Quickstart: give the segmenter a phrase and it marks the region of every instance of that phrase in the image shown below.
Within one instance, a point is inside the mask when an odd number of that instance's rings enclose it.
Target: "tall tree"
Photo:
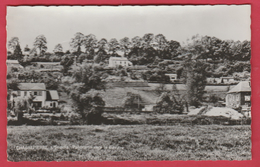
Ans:
[[[154,46],[158,49],[156,50],[163,51],[167,48],[168,44],[168,42],[166,38],[163,34],[159,34],[155,36],[155,38],[156,46]]]
[[[183,70],[182,74],[184,78],[184,82],[186,85],[186,95],[189,105],[197,107],[201,104],[203,95],[205,93],[204,88],[205,90],[206,80],[206,69],[207,67],[205,63],[201,61],[188,58],[189,59],[186,59],[183,65]],[[191,57],[193,56],[188,56]]]
[[[104,38],[103,38],[99,40],[97,44],[97,47],[100,52],[102,49],[102,51],[106,51],[107,49],[107,40]]]
[[[70,45],[74,51],[75,51],[78,56],[81,54],[81,46],[83,46],[85,42],[86,38],[85,38],[84,34],[83,34],[79,32],[78,32],[73,36],[75,37],[71,39],[70,44]]]
[[[140,48],[142,45],[142,38],[138,36],[137,36],[133,38],[132,39],[132,44],[133,46],[131,47],[136,48]]]
[[[19,43],[19,38],[17,37],[12,37],[8,42],[8,48],[14,51],[16,47]]]
[[[168,42],[166,38],[163,34],[159,34],[155,36],[155,41],[156,43],[154,45],[154,49],[155,47],[158,53],[160,58],[167,58],[170,56],[162,56],[166,54],[165,52],[168,46]]]
[[[21,60],[23,57],[22,51],[20,47],[20,44],[18,43],[15,48],[13,55],[13,58],[16,60]]]
[[[110,53],[111,51],[113,55],[114,54],[119,50],[120,46],[116,38],[112,38],[109,42],[108,45]]]
[[[45,36],[44,35],[40,35],[36,37],[34,42],[34,46],[36,49],[40,49],[39,50],[40,55],[42,55],[46,52],[47,48],[47,40]]]
[[[168,46],[167,49],[170,53],[171,54],[171,58],[177,57],[180,53],[180,50],[179,49],[181,46],[179,42],[172,40],[168,42]]]
[[[87,55],[88,54],[92,54],[93,57],[94,53],[94,49],[96,48],[97,42],[96,36],[92,34],[90,34],[86,36],[85,39],[84,45],[86,50]]]
[[[151,44],[153,42],[154,38],[154,34],[150,33],[146,34],[145,34],[142,39],[142,45],[144,49],[147,49],[152,47]]]
[[[120,40],[120,49],[122,52],[123,50],[125,57],[127,53],[128,54],[130,50],[131,44],[131,43],[128,37],[124,37],[124,38]]]

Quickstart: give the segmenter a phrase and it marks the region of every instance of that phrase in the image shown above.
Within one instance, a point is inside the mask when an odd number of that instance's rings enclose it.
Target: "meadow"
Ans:
[[[234,126],[214,125],[202,125],[170,126],[140,125],[86,125],[82,126],[7,126],[8,135],[7,137],[8,147],[7,152],[9,161],[121,161],[132,160],[136,161],[161,160],[251,160],[251,129],[250,125],[238,125]]]

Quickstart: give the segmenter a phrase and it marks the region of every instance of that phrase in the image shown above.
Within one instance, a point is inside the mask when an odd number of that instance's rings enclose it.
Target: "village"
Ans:
[[[179,96],[185,94],[187,88],[185,84],[181,82],[181,80],[177,73],[165,73],[166,82],[156,82],[139,79],[132,79],[129,72],[124,76],[118,76],[110,75],[103,79],[106,84],[106,91],[98,92],[101,93],[106,105],[102,107],[102,112],[107,113],[115,113],[119,114],[126,113],[163,113],[158,105],[162,100],[163,93],[172,92]],[[187,107],[180,111],[164,111],[165,113],[191,115],[223,116],[230,119],[234,119],[238,120],[247,117],[251,118],[251,101],[250,97],[251,93],[250,78],[250,74],[247,74],[247,80],[236,80],[232,77],[206,78],[205,93],[208,95],[204,98],[215,98],[214,101],[209,101],[200,107],[199,108]],[[71,101],[64,96],[66,96],[64,92],[58,92],[58,90],[51,90],[46,88],[46,83],[42,82],[35,82],[33,77],[29,83],[18,83],[16,90],[9,90],[11,95],[9,101],[14,104],[17,97],[26,99],[27,98],[33,97],[31,106],[32,110],[28,113],[26,108],[22,111],[29,119],[33,118],[35,119],[38,114],[39,119],[43,117],[52,119],[54,115],[56,119],[60,119],[60,116],[65,117],[69,125],[69,118],[72,113],[73,107]],[[119,68],[130,70],[137,72],[147,70],[147,66],[137,65],[133,66],[132,62],[122,55],[118,57],[109,57],[108,66],[104,67],[105,71],[110,71]],[[44,73],[48,72],[59,73],[64,69],[59,62],[34,62],[30,68],[39,73]],[[16,60],[7,60],[7,68],[8,72],[13,72],[15,69],[20,70],[24,70],[24,67]],[[175,62],[173,59],[173,63],[176,69],[184,63],[179,60]],[[13,107],[10,116],[19,118]],[[74,60],[74,66],[81,66],[77,62],[77,58],[75,55]],[[54,80],[57,82],[61,82],[61,74]],[[126,99],[133,101],[126,108]],[[92,65],[95,63],[88,60],[88,64]]]
[[[113,6],[11,6],[7,7],[7,30],[6,75],[7,95],[6,99],[7,131],[7,159],[14,162],[25,161],[93,161],[167,161],[208,160],[212,161],[221,160],[251,160],[251,52],[250,5],[204,5],[126,6]]]

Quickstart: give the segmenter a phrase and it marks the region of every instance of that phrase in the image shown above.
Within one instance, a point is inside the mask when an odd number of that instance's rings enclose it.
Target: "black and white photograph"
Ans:
[[[8,6],[6,16],[7,46],[7,77],[7,159],[12,162],[27,161],[134,161],[225,160],[251,160],[251,28],[251,5],[159,5],[152,6]]]

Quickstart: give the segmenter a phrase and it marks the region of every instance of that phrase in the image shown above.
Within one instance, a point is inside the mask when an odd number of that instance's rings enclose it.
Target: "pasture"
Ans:
[[[7,138],[8,146],[7,152],[9,161],[112,161],[139,160],[143,161],[154,160],[251,160],[251,129],[250,125],[229,126],[218,125],[170,126],[138,125],[91,125],[87,126],[7,126],[8,136]]]

